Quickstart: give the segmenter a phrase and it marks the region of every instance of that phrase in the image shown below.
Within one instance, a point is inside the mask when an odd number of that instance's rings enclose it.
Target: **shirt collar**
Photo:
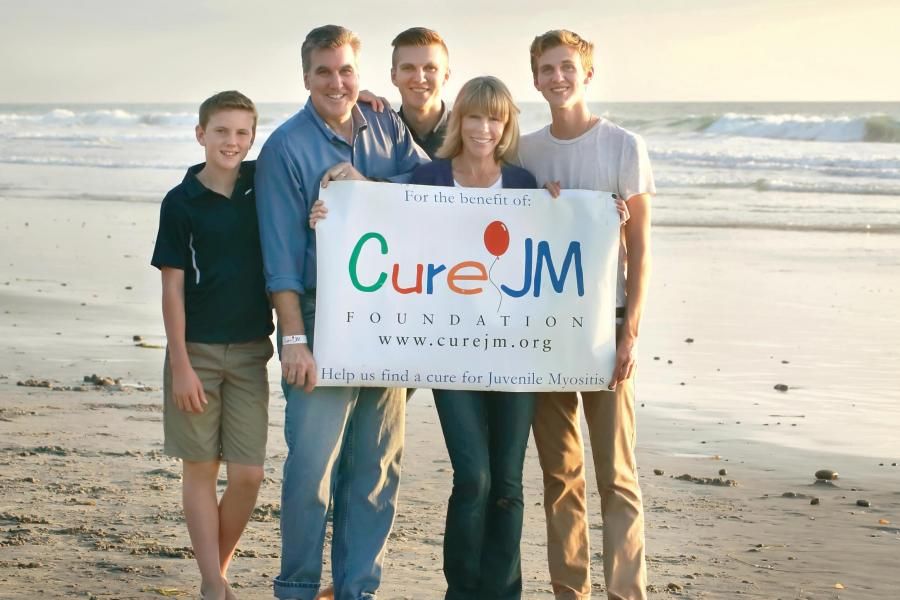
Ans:
[[[441,130],[446,128],[450,112],[447,108],[445,103],[442,100],[441,107],[441,115],[438,121],[432,129],[425,135],[423,139],[429,138]],[[398,113],[402,120],[406,124],[416,141],[419,141],[418,136],[405,118],[404,117],[402,104]]]
[[[188,168],[183,181],[184,186],[187,193],[190,198],[198,197],[210,191],[198,180],[197,175],[205,166],[205,162],[194,165]]]
[[[183,180],[186,192],[189,198],[196,198],[212,192],[201,183],[196,175],[205,167],[205,162],[189,167]],[[255,163],[251,161],[245,161],[241,163],[239,173],[232,196],[234,197],[238,192],[248,187],[252,187]]]
[[[345,139],[330,128],[316,110],[311,98],[309,97],[304,108],[319,128],[325,137],[330,141],[348,143]],[[351,111],[352,127],[352,139],[355,140],[359,132],[368,127],[368,123],[358,104],[354,104]]]

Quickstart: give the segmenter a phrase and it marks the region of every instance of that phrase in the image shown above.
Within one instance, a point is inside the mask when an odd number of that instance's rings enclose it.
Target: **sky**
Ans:
[[[258,102],[300,102],[306,98],[300,71],[299,46],[309,29],[327,23],[342,24],[358,33],[363,43],[360,62],[361,85],[389,98],[399,98],[389,81],[390,41],[396,33],[412,25],[436,28],[446,40],[451,54],[450,96],[470,77],[492,73],[505,81],[519,101],[540,101],[531,81],[527,49],[534,36],[552,28],[569,28],[596,43],[597,76],[588,91],[591,101],[900,101],[900,37],[894,32],[900,20],[900,3],[896,0],[668,0],[518,1],[450,0],[443,2],[332,0],[313,2],[306,0],[155,0],[0,0],[0,78],[0,103],[145,102],[197,102],[221,89],[239,89]]]

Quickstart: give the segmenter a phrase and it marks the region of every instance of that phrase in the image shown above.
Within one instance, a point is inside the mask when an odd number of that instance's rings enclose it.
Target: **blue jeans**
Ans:
[[[444,572],[448,585],[446,600],[517,600],[521,598],[520,542],[524,509],[522,483],[523,462],[535,407],[534,394],[519,393],[449,390],[434,390],[436,405],[453,469],[453,489],[448,505],[444,541]]]
[[[405,389],[321,387],[308,394],[301,388],[287,385],[282,381],[286,401],[285,434],[288,450],[283,476],[281,515],[282,550],[281,570],[274,583],[275,597],[313,600],[321,584],[322,558],[329,505],[333,508],[332,568],[336,600],[373,600],[380,583],[386,543],[393,524],[399,485],[405,417]],[[301,307],[307,334],[313,344],[315,297],[307,293],[301,297]]]

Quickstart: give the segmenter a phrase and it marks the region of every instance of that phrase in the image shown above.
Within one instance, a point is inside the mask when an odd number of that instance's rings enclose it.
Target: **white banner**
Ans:
[[[453,188],[365,182],[333,182],[320,194],[330,212],[317,226],[317,298],[314,346],[319,385],[375,386],[510,391],[593,390],[606,388],[615,363],[615,293],[620,221],[611,193],[569,190],[555,200],[544,190]]]

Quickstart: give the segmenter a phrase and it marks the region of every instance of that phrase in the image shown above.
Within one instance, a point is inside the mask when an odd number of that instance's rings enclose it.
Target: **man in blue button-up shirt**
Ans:
[[[316,262],[315,236],[308,226],[308,215],[321,186],[332,180],[375,179],[405,182],[415,167],[429,159],[413,141],[408,129],[392,111],[377,114],[365,105],[357,105],[359,84],[357,70],[358,38],[345,28],[331,25],[311,30],[302,46],[304,84],[311,94],[304,108],[274,131],[263,148],[257,161],[256,194],[266,280],[278,318],[282,383],[286,401],[285,434],[289,453],[284,466],[281,521],[282,541],[281,571],[273,585],[276,597],[312,600],[319,591],[326,520],[329,505],[333,506],[333,572],[335,600],[373,599],[379,585],[384,548],[394,519],[404,430],[405,389],[315,387],[317,376],[312,352],[315,312]]]

